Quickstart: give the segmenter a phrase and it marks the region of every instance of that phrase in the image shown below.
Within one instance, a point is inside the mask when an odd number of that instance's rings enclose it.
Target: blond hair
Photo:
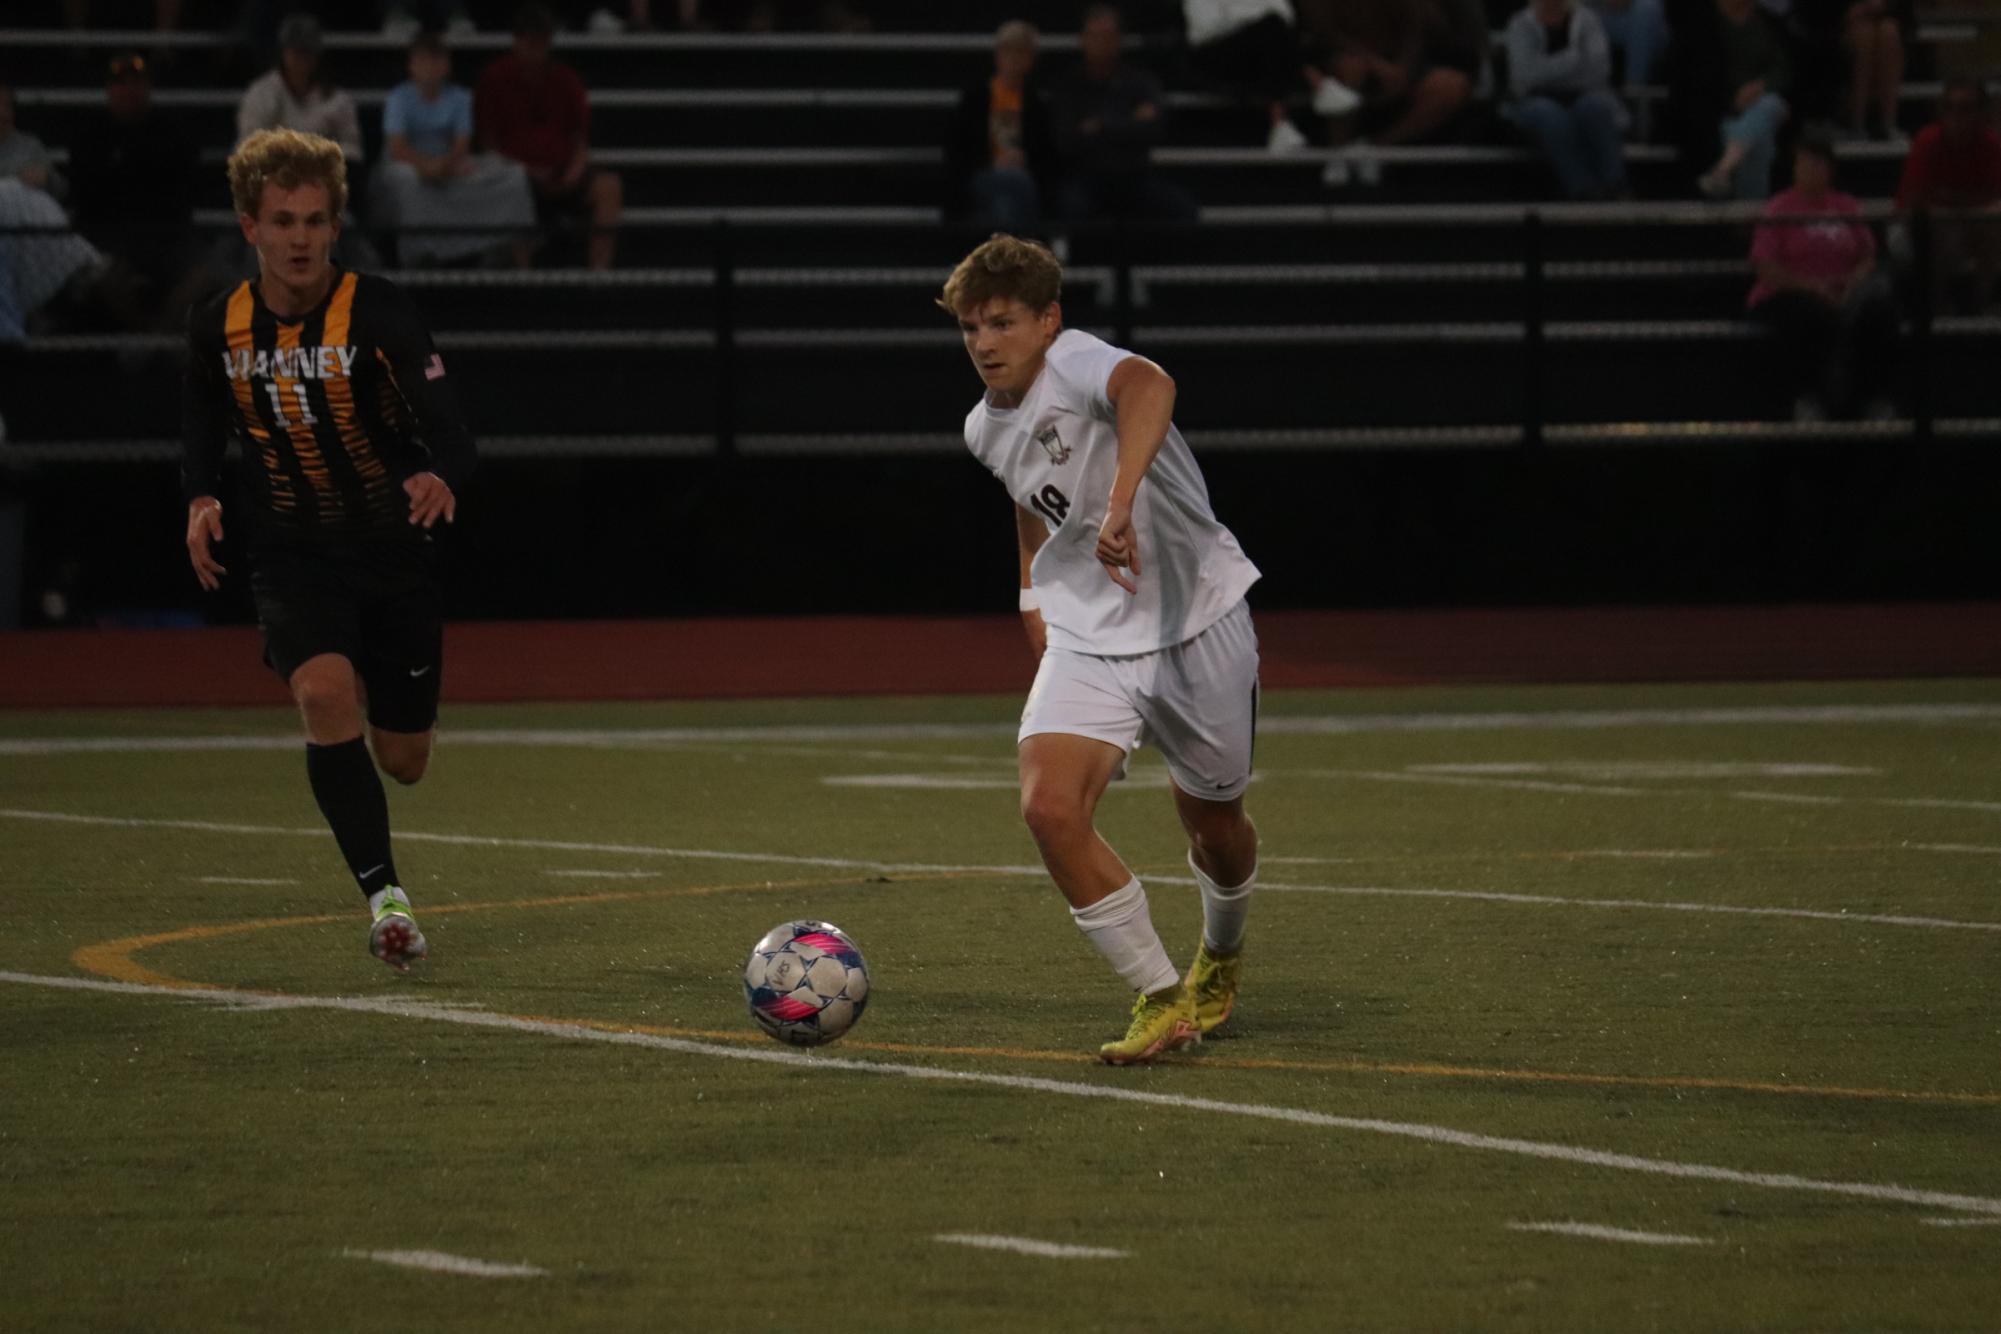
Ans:
[[[1015,299],[1034,311],[1044,310],[1061,297],[1062,267],[1055,255],[1041,243],[997,232],[971,252],[954,269],[935,304],[953,315],[981,307],[993,299]]]
[[[348,192],[345,162],[340,146],[330,139],[289,129],[259,130],[245,139],[228,159],[227,170],[233,204],[238,214],[257,215],[267,183],[288,191],[310,184],[320,184],[328,191],[330,213],[337,218],[346,208]]]
[[[1036,26],[1026,20],[1015,19],[1002,23],[996,32],[995,43],[997,48],[1017,47],[1033,50],[1038,42],[1039,34]]]

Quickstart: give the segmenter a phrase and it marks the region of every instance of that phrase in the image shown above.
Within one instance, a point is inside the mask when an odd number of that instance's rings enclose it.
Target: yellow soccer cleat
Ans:
[[[1232,1013],[1237,995],[1241,965],[1241,950],[1227,954],[1213,953],[1205,942],[1198,951],[1185,980],[1184,985],[1193,998],[1199,1030],[1205,1034],[1221,1026]]]
[[[369,938],[370,953],[400,973],[408,973],[410,963],[428,958],[428,946],[400,889],[392,888],[392,895],[384,899],[374,917]]]
[[[1200,1039],[1193,993],[1178,983],[1169,990],[1153,995],[1140,995],[1135,1002],[1128,1031],[1123,1039],[1102,1045],[1099,1051],[1100,1060],[1113,1066],[1148,1062],[1165,1053]]]

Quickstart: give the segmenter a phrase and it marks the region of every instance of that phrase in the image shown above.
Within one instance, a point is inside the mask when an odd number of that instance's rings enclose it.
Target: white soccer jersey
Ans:
[[[1260,574],[1212,511],[1204,479],[1185,441],[1173,425],[1138,490],[1133,516],[1141,567],[1136,595],[1119,588],[1096,559],[1095,550],[1117,468],[1117,436],[1114,409],[1105,391],[1114,368],[1132,354],[1080,330],[1065,330],[1048,350],[1043,367],[1018,408],[1003,411],[983,401],[966,418],[967,447],[1000,479],[1017,502],[1041,515],[1051,534],[1032,560],[1031,572],[1051,646],[1102,656],[1141,654],[1186,642],[1229,613]]]

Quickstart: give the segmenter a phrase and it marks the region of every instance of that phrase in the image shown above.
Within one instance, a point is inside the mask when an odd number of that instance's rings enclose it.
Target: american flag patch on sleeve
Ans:
[[[445,368],[440,355],[434,351],[425,367],[424,374],[426,380],[436,380],[444,377],[446,373]]]

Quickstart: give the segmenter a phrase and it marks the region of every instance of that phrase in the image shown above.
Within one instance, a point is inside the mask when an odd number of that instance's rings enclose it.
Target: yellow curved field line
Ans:
[[[1534,1084],[1698,1090],[1885,1101],[2001,1106],[2001,1093],[1882,1089],[1684,1076],[1648,1076],[1459,1066],[1431,1063],[1212,1056],[1205,1050],[1198,1060],[1203,1067],[1314,1073],[1375,1074]],[[78,948],[70,958],[79,969],[117,981],[176,989],[256,995],[283,995],[178,978],[146,967],[132,957],[141,951],[174,943],[217,940],[281,928],[349,921],[352,914],[322,914],[186,927],[172,931],[124,937]],[[870,881],[831,881],[818,877],[785,881],[762,880],[662,889],[616,891],[519,900],[425,905],[426,917],[445,914],[704,896],[737,892],[864,884]],[[914,1044],[843,1039],[841,1049],[901,1056],[952,1056],[1072,1064],[1096,1064],[1093,1053],[1005,1047]],[[535,1022],[568,1024],[595,1030],[712,1041],[759,1043],[768,1039],[751,1030],[712,1030],[587,1019],[523,1015],[509,1017]]]

